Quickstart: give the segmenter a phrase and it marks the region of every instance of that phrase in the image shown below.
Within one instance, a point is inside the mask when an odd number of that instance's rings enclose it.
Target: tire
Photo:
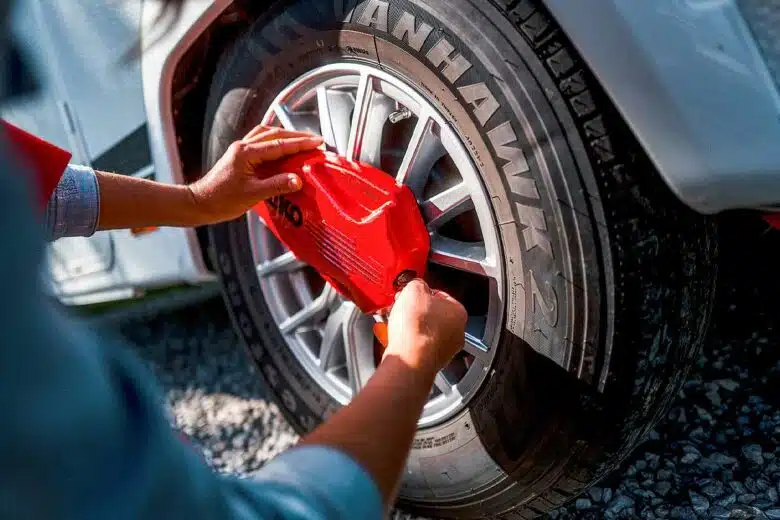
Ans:
[[[259,122],[274,96],[298,76],[320,65],[344,60],[365,63],[402,76],[440,108],[467,146],[493,205],[505,267],[504,317],[491,372],[466,410],[451,419],[418,432],[400,491],[399,506],[412,513],[447,518],[533,518],[564,504],[616,468],[658,420],[681,385],[704,337],[713,300],[716,271],[716,231],[712,221],[687,209],[670,193],[601,89],[556,24],[536,1],[439,0],[337,1],[292,0],[275,3],[221,59],[210,93],[204,135],[204,167],[212,166],[229,144]],[[289,352],[258,287],[246,222],[241,219],[209,229],[226,301],[239,334],[290,421],[302,434],[311,430],[339,406],[317,385]],[[435,66],[429,57],[442,50],[462,57],[445,69]],[[398,37],[403,27],[413,27],[418,37]]]

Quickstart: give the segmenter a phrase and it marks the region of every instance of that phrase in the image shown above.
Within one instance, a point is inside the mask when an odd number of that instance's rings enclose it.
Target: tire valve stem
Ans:
[[[413,114],[407,107],[401,107],[400,109],[392,113],[387,117],[392,124],[396,124],[401,121],[407,119],[411,118]]]

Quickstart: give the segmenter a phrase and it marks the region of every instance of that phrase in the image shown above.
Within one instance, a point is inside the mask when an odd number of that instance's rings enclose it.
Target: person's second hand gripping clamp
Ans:
[[[257,205],[255,210],[270,230],[298,259],[314,268],[338,293],[351,300],[363,313],[374,316],[377,321],[374,331],[382,346],[387,346],[386,318],[398,292],[413,279],[425,277],[430,247],[430,238],[413,193],[408,187],[397,184],[393,177],[369,165],[349,161],[330,152],[312,151],[268,165],[263,174],[294,173],[301,177],[304,185],[300,191],[287,195],[274,197]]]

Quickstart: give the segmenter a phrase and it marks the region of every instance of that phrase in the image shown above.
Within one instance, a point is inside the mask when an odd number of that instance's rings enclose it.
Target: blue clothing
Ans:
[[[117,338],[99,335],[65,314],[43,296],[39,276],[45,244],[42,226],[51,238],[94,233],[99,211],[99,194],[94,172],[87,168],[69,167],[43,217],[35,214],[31,191],[7,152],[5,139],[0,136],[0,236],[6,245],[0,258],[0,292],[4,299],[0,316],[0,409],[0,518],[7,520],[86,520],[317,519],[369,520],[383,517],[381,499],[375,483],[361,466],[343,452],[321,446],[293,448],[277,457],[248,480],[221,476],[212,471],[194,449],[181,441],[171,428],[164,413],[162,397],[150,375]]]

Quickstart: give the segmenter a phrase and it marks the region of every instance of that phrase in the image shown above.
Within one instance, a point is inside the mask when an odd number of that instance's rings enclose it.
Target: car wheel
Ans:
[[[400,490],[399,504],[410,512],[441,517],[533,518],[571,499],[617,466],[652,426],[681,385],[705,332],[714,290],[716,243],[712,221],[689,210],[672,196],[570,44],[540,5],[533,1],[372,0],[323,2],[291,0],[275,3],[221,59],[210,93],[204,136],[204,166],[211,166],[232,142],[260,122],[322,134],[330,150],[377,166],[413,188],[432,233],[431,278],[464,302],[470,316],[463,350],[437,378],[422,416]],[[313,429],[360,390],[377,366],[371,323],[274,239],[254,213],[209,230],[226,300],[238,332],[290,421],[303,433]]]

